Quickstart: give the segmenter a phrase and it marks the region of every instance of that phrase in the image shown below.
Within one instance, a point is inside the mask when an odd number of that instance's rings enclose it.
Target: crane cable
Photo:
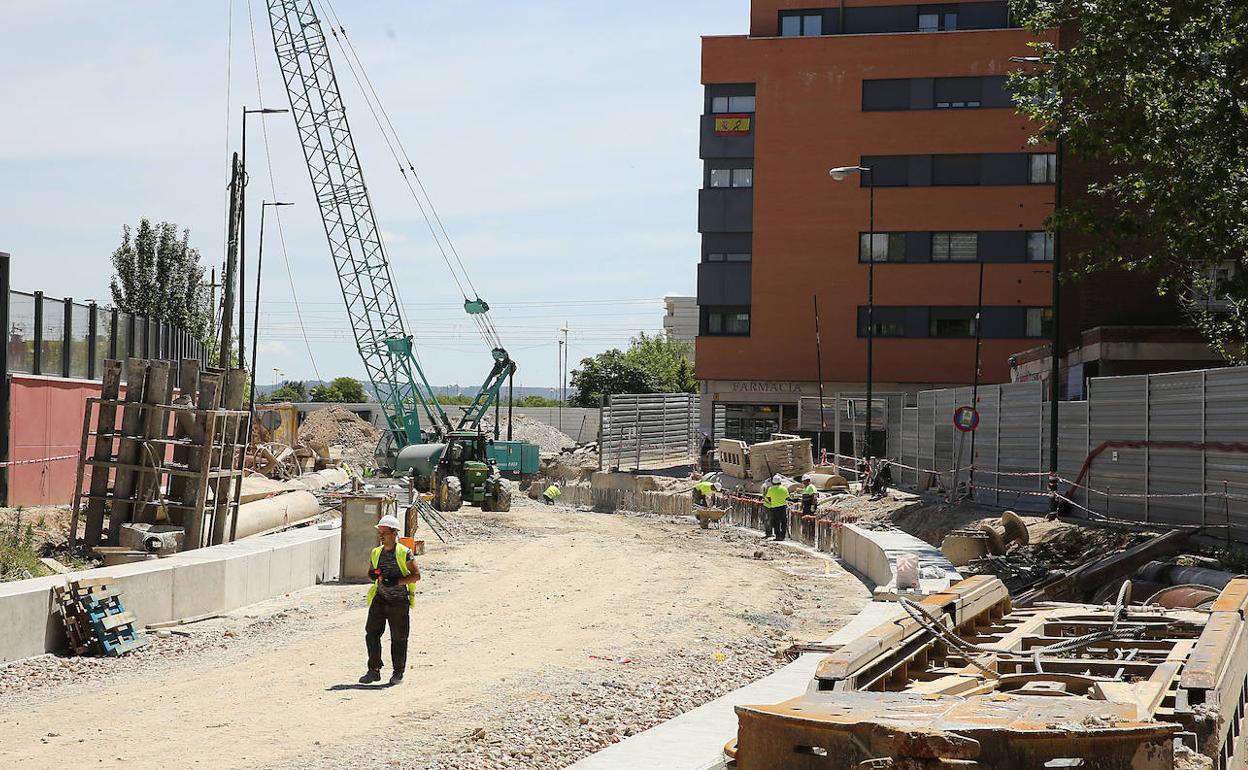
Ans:
[[[329,25],[331,34],[365,100],[371,114],[388,148],[392,158],[399,167],[402,176],[411,196],[416,203],[442,257],[465,302],[469,299],[467,292],[452,264],[445,248],[440,240],[422,200],[417,194],[411,183],[403,172],[402,164],[391,138],[382,124],[377,110],[381,105],[374,106],[375,91],[371,97],[355,67],[331,21]],[[394,278],[388,258],[385,264],[387,275],[402,308],[403,304],[398,284]],[[486,332],[479,320],[473,319],[479,331],[484,336]],[[329,13],[321,7],[321,15],[329,20]],[[412,328],[404,314],[403,322],[406,327]],[[384,255],[385,247],[378,236]]]
[[[303,319],[288,252],[287,244],[282,223],[280,206],[274,206],[274,215],[287,277],[300,329],[310,363],[318,380],[323,379],[320,374]],[[252,6],[252,0],[246,0],[254,68],[257,98],[260,106],[264,104]],[[271,194],[275,201],[280,200],[277,191],[269,139],[265,122],[261,116],[261,127]],[[257,309],[257,317],[253,320],[258,326],[259,320]]]
[[[330,0],[312,0],[322,7],[322,14],[329,24],[331,35],[343,56],[354,79],[364,96],[370,112],[413,199],[417,204],[438,249],[465,301],[472,299],[464,287],[465,282],[477,300],[480,296],[452,240],[391,119],[337,13]],[[488,312],[470,314],[486,342],[493,347],[501,347],[501,337]],[[452,255],[459,268],[457,272],[450,260]]]

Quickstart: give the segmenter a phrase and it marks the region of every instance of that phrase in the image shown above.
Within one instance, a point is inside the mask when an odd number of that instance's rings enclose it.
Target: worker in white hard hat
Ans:
[[[364,685],[381,679],[382,657],[381,638],[385,627],[389,625],[392,672],[389,685],[401,684],[404,676],[410,627],[410,608],[414,606],[415,584],[421,577],[411,550],[398,541],[401,524],[395,515],[385,515],[377,524],[380,545],[371,550],[369,577],[373,580],[367,595],[369,610],[366,623],[366,644],[368,655],[368,671],[358,680]]]
[[[717,481],[713,482],[704,478],[694,485],[692,492],[693,504],[703,506],[709,506],[713,504],[712,499],[712,494],[722,491],[722,485]]]
[[[763,494],[763,506],[767,515],[766,520],[767,530],[764,537],[772,537],[776,541],[781,541],[785,539],[787,534],[787,506],[789,493],[782,476],[776,473],[771,479]]]
[[[543,491],[543,496],[546,505],[554,505],[556,500],[563,494],[557,481],[552,481],[552,483]]]

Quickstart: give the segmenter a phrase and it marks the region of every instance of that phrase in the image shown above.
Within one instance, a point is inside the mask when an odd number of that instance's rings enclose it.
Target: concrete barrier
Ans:
[[[141,625],[227,611],[338,577],[340,530],[309,527],[183,553],[166,558],[0,584],[0,663],[64,649],[66,641],[61,620],[53,611],[53,588],[70,580],[105,576],[114,578],[127,608]]]

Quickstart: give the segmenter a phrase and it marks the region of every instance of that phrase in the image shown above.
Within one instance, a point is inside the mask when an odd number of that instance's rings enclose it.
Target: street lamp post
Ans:
[[[242,367],[246,361],[244,346],[245,335],[244,331],[245,309],[244,293],[245,271],[246,198],[245,194],[248,181],[246,161],[247,155],[247,116],[254,114],[264,115],[286,113],[288,109],[264,108],[249,109],[244,106],[242,110],[241,133],[241,160],[243,172],[243,177],[240,192],[239,261],[239,284],[238,291],[239,313],[238,338],[239,342],[239,363]],[[228,351],[226,351],[223,365],[228,371]]]
[[[842,166],[830,169],[829,174],[835,181],[842,181],[855,172],[861,174],[869,190],[868,275],[866,393],[866,420],[864,458],[869,459],[873,457],[875,449],[873,426],[873,356],[874,330],[874,266],[875,262],[874,247],[874,180],[871,167],[861,166]]]
[[[1060,314],[1060,278],[1062,267],[1061,228],[1054,226],[1053,232],[1052,286],[1051,303],[1051,346],[1049,435],[1050,435],[1048,464],[1050,501],[1050,513],[1056,513],[1059,507],[1056,494],[1058,474],[1059,399],[1061,335]],[[1063,141],[1059,130],[1055,143],[1054,192],[1054,213],[1060,212],[1062,203],[1062,171]],[[1009,62],[1032,65],[1038,65],[1043,63],[1039,56],[1010,57]]]

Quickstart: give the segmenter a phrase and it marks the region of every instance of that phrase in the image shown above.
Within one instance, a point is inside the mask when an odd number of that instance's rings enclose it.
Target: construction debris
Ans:
[[[116,588],[112,578],[103,577],[72,581],[65,587],[56,587],[53,592],[57,610],[62,616],[71,651],[78,655],[97,655],[118,656],[147,645],[149,638],[135,630],[135,617],[126,610],[121,600],[121,590]]]
[[[327,448],[330,460],[339,460],[362,466],[373,466],[376,447],[381,434],[379,430],[349,409],[337,405],[311,411],[299,427],[299,440],[310,447],[318,444]]]
[[[511,428],[511,439],[518,441],[526,441],[536,445],[541,453],[561,453],[577,446],[576,440],[549,424],[522,414],[513,413],[510,424]],[[494,423],[492,416],[487,416],[481,420],[481,431],[493,436]],[[508,416],[504,413],[499,420],[499,436],[505,440],[508,436]]]
[[[593,442],[561,453],[557,455],[543,457],[538,474],[540,478],[564,481],[574,481],[588,478],[600,469],[600,459],[597,442]]]
[[[1011,770],[1070,767],[1172,770],[1178,743],[1224,767],[1242,767],[1234,722],[1244,699],[1248,656],[1241,651],[1248,642],[1248,577],[1231,580],[1208,611],[1127,606],[1128,587],[1112,606],[1042,603],[1016,610],[1002,581],[978,575],[917,603],[903,600],[897,614],[824,658],[807,693],[779,704],[738,706],[739,743],[730,749],[740,770],[778,770],[947,767]]]

